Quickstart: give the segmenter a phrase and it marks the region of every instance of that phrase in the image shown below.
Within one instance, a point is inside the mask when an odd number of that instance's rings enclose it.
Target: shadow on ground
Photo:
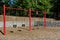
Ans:
[[[0,30],[0,32],[3,36],[5,34]]]

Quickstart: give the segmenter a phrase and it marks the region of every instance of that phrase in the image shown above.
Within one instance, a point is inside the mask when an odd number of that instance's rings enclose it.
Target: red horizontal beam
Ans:
[[[6,7],[7,9],[18,10],[25,10],[27,9],[17,8]]]
[[[32,10],[32,12],[36,12],[37,10]],[[39,12],[41,12],[41,11],[37,11]]]
[[[29,11],[26,9],[20,8],[16,8],[6,7],[6,9],[18,10],[22,10]],[[31,10],[32,12],[36,12],[37,10]],[[41,11],[37,11],[39,12],[41,12]]]

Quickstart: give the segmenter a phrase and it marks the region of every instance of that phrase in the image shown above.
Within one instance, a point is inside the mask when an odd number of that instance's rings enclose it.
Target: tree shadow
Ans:
[[[4,36],[4,34],[0,29],[0,34],[1,32]]]

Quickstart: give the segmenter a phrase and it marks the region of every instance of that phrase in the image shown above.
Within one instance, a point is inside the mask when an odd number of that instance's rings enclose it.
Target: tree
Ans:
[[[2,14],[3,8],[4,2],[3,4],[2,0],[0,0],[0,16]]]
[[[53,13],[54,17],[54,18],[59,19],[60,19],[60,0],[54,0],[52,1],[53,7],[51,9],[52,12],[54,12],[54,15]]]
[[[6,5],[12,7],[13,8],[21,8],[25,9],[23,8],[29,9],[42,11],[44,11],[45,8],[46,10],[46,11],[49,15],[49,11],[52,6],[50,2],[52,0],[14,0],[13,4],[10,6],[10,5],[8,0],[4,0]],[[23,15],[27,15],[27,12],[23,11],[22,12],[22,13],[25,12]],[[35,13],[39,15],[38,12],[39,11],[35,11],[37,12]],[[13,11],[12,10],[12,12],[13,12]],[[19,11],[19,13],[20,13],[20,12]],[[41,11],[41,13],[42,13],[42,12]],[[14,14],[15,14],[15,13],[14,12]]]

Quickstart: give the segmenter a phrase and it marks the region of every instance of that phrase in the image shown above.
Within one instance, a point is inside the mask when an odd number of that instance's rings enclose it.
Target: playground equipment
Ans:
[[[29,12],[29,29],[31,32],[32,28],[32,18],[31,20],[32,16],[31,18],[32,11],[36,11],[35,10],[31,10],[31,9],[28,10],[20,8],[14,8],[6,7],[4,4],[3,6],[4,10],[3,8],[4,16],[4,35],[6,35],[6,9],[10,9],[19,10],[24,10]],[[46,30],[46,11],[44,11],[44,27]]]

